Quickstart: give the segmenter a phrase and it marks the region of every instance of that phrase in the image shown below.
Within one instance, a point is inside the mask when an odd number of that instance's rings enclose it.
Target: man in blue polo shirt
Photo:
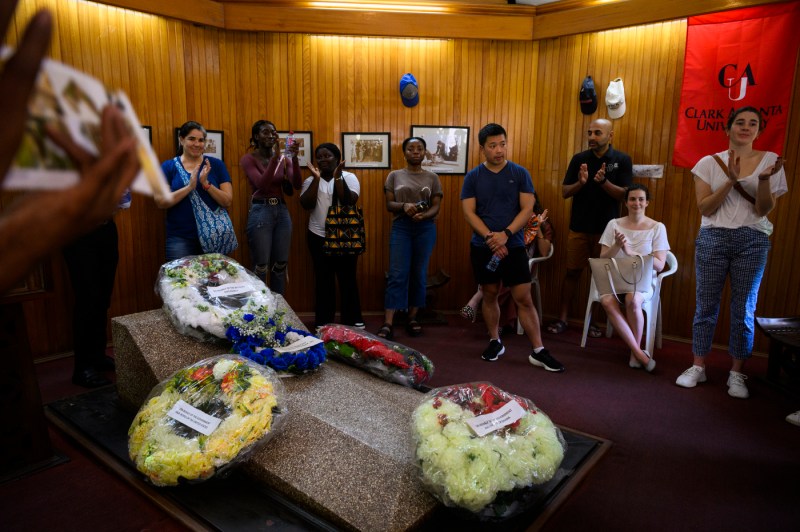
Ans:
[[[481,359],[494,362],[506,351],[500,339],[498,328],[500,311],[497,300],[500,283],[510,288],[512,297],[518,309],[519,320],[532,345],[529,363],[556,372],[564,371],[564,367],[549,354],[542,344],[539,316],[532,302],[530,290],[530,274],[522,230],[532,213],[534,203],[533,188],[530,174],[526,169],[506,159],[507,143],[506,131],[499,124],[489,123],[479,131],[479,143],[485,162],[469,171],[465,177],[461,193],[462,206],[466,219],[474,232],[470,244],[470,257],[475,277],[483,293],[482,312],[491,340]]]
[[[573,156],[562,184],[562,198],[573,198],[567,246],[566,272],[561,291],[561,308],[559,320],[547,326],[550,333],[560,333],[566,330],[569,306],[577,290],[581,275],[590,257],[599,257],[599,239],[609,221],[619,216],[620,202],[624,199],[626,187],[632,184],[632,161],[628,155],[613,148],[610,143],[614,135],[611,121],[604,119],[597,119],[590,124],[588,132],[589,149]],[[593,325],[590,329],[590,336],[600,336],[600,330]]]

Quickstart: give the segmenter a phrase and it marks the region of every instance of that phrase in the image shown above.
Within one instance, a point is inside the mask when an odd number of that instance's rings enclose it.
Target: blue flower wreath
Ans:
[[[282,353],[275,351],[273,347],[286,345],[286,333],[293,332],[301,336],[315,336],[308,332],[287,326],[283,329],[270,317],[265,323],[267,330],[274,335],[274,342],[272,346],[265,346],[267,339],[258,334],[243,334],[239,328],[232,324],[227,328],[226,336],[233,344],[232,351],[258,363],[270,367],[276,371],[300,374],[314,370],[326,360],[326,351],[323,344],[319,343],[304,351],[296,352]],[[252,314],[244,314],[241,319],[248,324],[257,318]],[[263,348],[259,352],[257,348]]]

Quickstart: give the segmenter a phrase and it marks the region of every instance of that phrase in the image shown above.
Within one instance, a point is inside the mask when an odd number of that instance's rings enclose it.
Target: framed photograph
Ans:
[[[295,140],[299,145],[298,158],[298,162],[301,168],[306,166],[307,162],[312,160],[313,156],[312,131],[295,131],[293,133]],[[281,153],[285,148],[285,140],[290,132],[288,131],[278,131],[278,133]]]
[[[469,135],[469,127],[436,126],[422,125],[411,125],[411,136],[421,137],[425,140],[427,149],[425,158],[422,164],[423,168],[441,175],[452,174],[465,174],[467,170]]]
[[[152,147],[152,128],[151,126],[143,125],[141,127],[149,141],[149,142]]]
[[[207,135],[204,153],[205,155],[219,159],[224,161],[223,154],[224,132],[220,130],[207,130]],[[180,128],[175,128],[175,145],[177,150],[179,143],[179,134]]]
[[[386,132],[377,133],[373,132],[360,133],[352,132],[344,132],[342,136],[342,150],[346,168],[367,168],[386,169],[390,168],[390,154],[391,150],[390,139],[390,133]]]

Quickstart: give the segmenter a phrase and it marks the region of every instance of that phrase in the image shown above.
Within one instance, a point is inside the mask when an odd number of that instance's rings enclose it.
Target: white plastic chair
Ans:
[[[668,250],[666,255],[665,268],[655,277],[652,295],[648,300],[643,301],[642,308],[645,315],[645,348],[652,356],[654,345],[660,349],[662,345],[661,333],[662,329],[661,302],[660,293],[663,279],[677,272],[678,268],[678,261],[674,254]],[[592,316],[592,306],[594,302],[599,302],[601,298],[597,290],[594,280],[592,278],[586,312],[581,343],[581,347],[585,347]],[[611,337],[613,333],[613,327],[610,321],[606,323],[606,336]]]
[[[546,256],[542,256],[529,259],[529,268],[531,272],[531,281],[534,298],[534,303],[541,323],[542,317],[542,306],[540,289],[540,285],[538,277],[538,263],[545,261],[552,257],[554,253],[554,245],[551,243],[549,252]],[[517,323],[517,334],[522,335],[524,331],[518,318]]]

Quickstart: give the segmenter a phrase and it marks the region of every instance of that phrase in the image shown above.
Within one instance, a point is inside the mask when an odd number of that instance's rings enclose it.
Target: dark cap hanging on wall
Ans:
[[[579,95],[579,99],[582,113],[588,115],[592,114],[597,110],[598,104],[597,97],[593,80],[591,76],[586,76],[582,83]]]
[[[417,80],[415,78],[412,73],[406,73],[401,78],[399,86],[402,102],[407,107],[415,107],[419,102],[419,97]]]

